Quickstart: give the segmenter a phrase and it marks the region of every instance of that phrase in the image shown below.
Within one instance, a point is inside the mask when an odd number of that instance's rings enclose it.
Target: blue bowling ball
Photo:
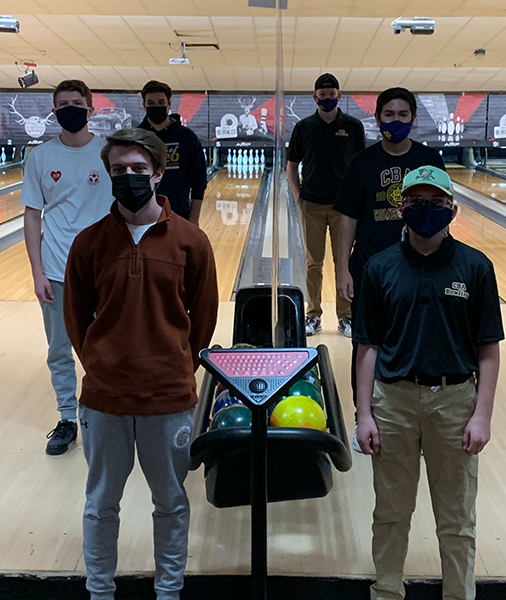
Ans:
[[[237,404],[242,404],[241,400],[238,398],[230,395],[230,392],[227,390],[222,391],[216,398],[213,405],[211,415],[212,413],[212,418],[220,409]]]

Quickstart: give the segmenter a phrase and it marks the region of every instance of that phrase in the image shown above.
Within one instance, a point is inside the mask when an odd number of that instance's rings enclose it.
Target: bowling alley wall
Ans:
[[[183,125],[189,126],[199,137],[204,146],[268,147],[274,145],[274,131],[275,97],[269,94],[175,93],[172,100],[171,112],[179,114]],[[413,139],[435,146],[506,146],[506,94],[490,94],[478,93],[446,94],[417,94],[418,113],[412,133]],[[0,143],[5,144],[18,144],[37,145],[59,134],[60,128],[52,111],[52,92],[0,91]],[[137,126],[145,116],[140,93],[93,93],[94,114],[89,123],[89,130],[102,137],[107,136],[122,128]],[[344,94],[340,104],[342,111],[362,120],[368,144],[374,143],[381,137],[374,118],[376,94]],[[311,94],[286,94],[285,99],[285,135],[287,140],[296,122],[314,112],[315,104]]]

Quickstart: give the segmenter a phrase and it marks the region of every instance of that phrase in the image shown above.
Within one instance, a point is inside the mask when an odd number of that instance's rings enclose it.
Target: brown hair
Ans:
[[[85,98],[88,107],[92,107],[92,94],[89,88],[83,81],[79,80],[63,80],[57,86],[53,93],[53,103],[56,108],[56,100],[57,96],[60,92],[75,91]]]
[[[166,162],[167,148],[163,142],[152,132],[137,128],[123,129],[116,132],[113,135],[106,137],[106,143],[101,152],[101,157],[105,166],[107,171],[110,172],[110,165],[109,156],[111,148],[117,146],[129,146],[134,145],[142,147],[150,156],[154,172],[161,168],[165,170]]]
[[[155,80],[151,80],[145,84],[141,91],[141,95],[144,102],[147,94],[152,93],[156,93],[161,92],[165,94],[169,103],[172,96],[172,91],[170,87],[166,84]]]

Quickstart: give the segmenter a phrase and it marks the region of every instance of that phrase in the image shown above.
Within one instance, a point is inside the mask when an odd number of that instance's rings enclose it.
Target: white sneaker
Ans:
[[[352,323],[350,315],[339,319],[338,327],[338,331],[339,331],[345,335],[346,337],[351,338],[352,336]]]
[[[321,317],[317,316],[306,316],[306,335],[311,336],[322,330],[321,321]]]
[[[357,430],[358,426],[356,424],[353,431],[352,449],[359,453],[360,453],[364,454],[358,442],[357,435]]]

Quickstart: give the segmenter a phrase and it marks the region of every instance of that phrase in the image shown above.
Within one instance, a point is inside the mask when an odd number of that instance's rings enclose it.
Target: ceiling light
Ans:
[[[27,88],[39,83],[38,77],[34,71],[30,71],[27,69],[24,75],[18,78],[18,82],[21,88]]]
[[[479,49],[475,49],[474,52],[474,56],[477,58],[475,59],[481,60],[485,58],[486,54],[486,49],[481,48]]]

